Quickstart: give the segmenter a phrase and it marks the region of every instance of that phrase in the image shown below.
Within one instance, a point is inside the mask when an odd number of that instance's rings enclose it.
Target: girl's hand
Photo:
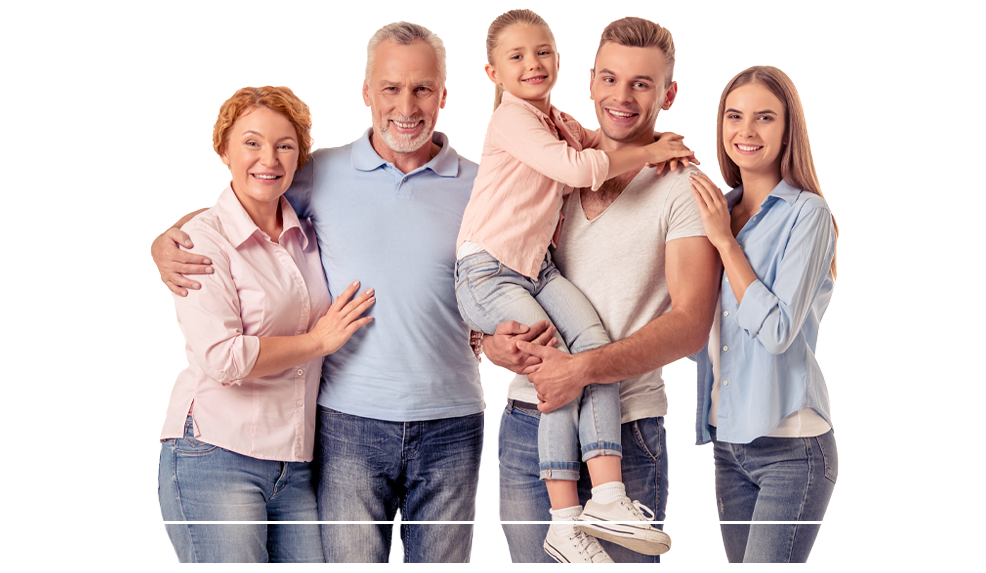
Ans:
[[[692,185],[692,191],[700,211],[702,222],[708,239],[720,252],[734,239],[731,229],[731,220],[727,202],[723,194],[709,178],[704,173],[691,173],[690,178]]]
[[[670,132],[664,132],[655,143],[646,146],[649,156],[647,165],[660,167],[663,171],[664,164],[668,164],[671,171],[675,171],[679,162],[685,167],[693,163],[697,165],[700,163],[689,148],[682,143],[684,137]]]
[[[346,343],[356,330],[372,321],[372,317],[359,318],[375,301],[373,289],[369,289],[352,300],[350,299],[359,287],[360,282],[356,281],[349,286],[342,294],[335,299],[328,310],[317,322],[309,334],[314,340],[320,349],[320,356],[334,353]]]

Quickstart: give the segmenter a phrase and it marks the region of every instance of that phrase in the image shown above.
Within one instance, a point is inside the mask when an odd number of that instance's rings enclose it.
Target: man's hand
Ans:
[[[521,341],[517,343],[518,348],[524,352],[540,358],[541,363],[538,369],[527,377],[534,384],[539,402],[538,409],[542,412],[550,412],[574,400],[589,382],[585,377],[585,369],[581,364],[580,355],[574,356],[552,348],[545,348]]]
[[[213,272],[210,261],[207,257],[196,255],[180,249],[179,245],[189,249],[193,247],[192,242],[187,234],[177,227],[172,227],[156,238],[152,244],[151,253],[154,261],[158,268],[162,280],[172,292],[180,296],[187,296],[187,289],[201,289],[200,283],[187,278],[182,274],[208,274]]]
[[[535,371],[540,367],[541,359],[527,352],[521,351],[518,347],[518,343],[529,343],[535,347],[554,347],[558,341],[554,336],[556,329],[549,321],[545,320],[534,324],[529,327],[515,321],[510,321],[499,324],[492,336],[486,336],[483,345],[486,356],[495,364],[518,374],[527,375]]]

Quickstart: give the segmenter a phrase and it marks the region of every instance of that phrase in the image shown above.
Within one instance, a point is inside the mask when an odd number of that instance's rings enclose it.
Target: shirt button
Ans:
[[[302,407],[304,403],[303,400],[297,400],[296,402],[296,406],[301,407]]]
[[[295,280],[296,284],[302,284],[303,281],[301,277],[295,277]]]
[[[723,314],[724,317],[729,315],[728,311],[724,311]]]
[[[725,346],[725,344],[722,348],[723,351],[728,351],[728,346]]]
[[[300,376],[302,376],[304,374],[304,370],[302,369],[298,369],[297,371],[297,375]]]
[[[729,384],[729,382],[727,381],[723,381],[723,386],[728,386]]]
[[[308,306],[306,306],[302,308],[303,313],[307,314],[309,311],[310,310]]]

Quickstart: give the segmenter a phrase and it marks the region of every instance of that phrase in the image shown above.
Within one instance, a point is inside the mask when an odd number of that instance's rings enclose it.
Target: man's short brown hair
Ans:
[[[668,67],[665,82],[665,87],[670,86],[672,81],[675,58],[675,48],[671,32],[665,28],[655,23],[645,19],[634,17],[627,17],[610,23],[604,30],[600,40],[599,49],[608,42],[612,42],[622,46],[646,48],[657,47],[663,52],[668,62]]]

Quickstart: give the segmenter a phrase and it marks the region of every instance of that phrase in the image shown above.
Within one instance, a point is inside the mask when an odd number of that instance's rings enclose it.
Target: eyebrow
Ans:
[[[260,137],[264,137],[264,135],[260,133],[253,130],[249,130],[245,132],[244,131],[244,135],[248,135],[252,134]],[[295,140],[295,137],[291,136],[287,136],[283,137],[279,140],[277,141],[290,140]]]
[[[752,113],[755,115],[766,114],[777,115],[775,111],[769,110],[764,110],[760,111],[756,111]],[[732,108],[730,108],[724,111],[727,112],[733,112],[742,114],[742,112]]]
[[[437,81],[428,79],[412,83],[410,87],[434,87],[439,84]],[[385,79],[378,82],[378,87],[403,86],[404,82],[393,80],[389,80]]]
[[[652,82],[656,81],[650,76],[646,75],[636,75],[631,78],[631,80],[646,80]],[[604,68],[597,73],[603,74],[618,75],[614,71]]]

